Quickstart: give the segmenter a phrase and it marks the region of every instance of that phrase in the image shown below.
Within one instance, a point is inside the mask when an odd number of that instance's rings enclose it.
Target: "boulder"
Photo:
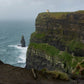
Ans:
[[[23,35],[22,34],[21,43],[21,47],[25,47],[25,40]]]

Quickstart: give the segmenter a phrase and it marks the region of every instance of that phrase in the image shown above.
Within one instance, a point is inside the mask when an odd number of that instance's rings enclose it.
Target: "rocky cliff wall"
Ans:
[[[57,57],[60,52],[58,51],[60,50],[58,50],[54,47],[47,44],[41,44],[31,43],[27,52],[27,62],[28,66],[27,64],[26,68],[31,69],[32,68],[40,70],[44,68],[48,69],[49,70],[53,70],[57,69],[61,71],[62,70],[64,70],[64,65],[58,57]],[[53,48],[53,52],[52,50]]]
[[[76,12],[69,12],[61,13],[63,12],[55,13],[41,13],[37,16],[36,21],[36,30],[31,36],[30,40],[30,44],[27,52],[26,67],[28,69],[32,68],[39,69],[47,68],[49,70],[59,70],[64,72],[71,73],[74,69],[78,63],[79,62],[81,62],[84,58],[84,26],[84,11],[78,11]]]
[[[41,13],[37,16],[36,23],[36,31],[32,34],[30,42],[41,43],[49,43],[49,44],[54,46],[59,49],[64,51],[67,48],[69,52],[73,53],[72,52],[76,53],[75,54],[75,55],[80,56],[84,56],[83,52],[84,50],[83,46],[84,48],[84,45],[81,43],[84,43],[84,13],[82,12],[75,12],[71,13],[67,12],[69,13]],[[78,42],[80,46],[82,45],[83,47],[80,48],[79,46],[79,48],[77,47],[81,53],[77,53],[76,51],[77,51],[75,47],[74,46],[74,50],[70,48],[69,44],[70,46],[71,42],[72,44],[74,40],[75,41]]]

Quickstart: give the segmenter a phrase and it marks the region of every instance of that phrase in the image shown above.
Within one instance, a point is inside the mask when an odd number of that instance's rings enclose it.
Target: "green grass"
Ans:
[[[63,52],[59,55],[60,59],[64,62],[62,63],[66,63],[67,67],[69,65],[70,68],[72,64],[72,61],[73,57],[71,56],[72,55],[67,52]]]
[[[63,63],[67,63],[65,64],[70,67],[75,68],[79,61],[80,63],[84,58],[84,57],[73,56],[67,52],[63,52],[59,57],[60,57],[61,60],[62,58]],[[83,63],[82,65],[84,66]]]
[[[78,13],[84,13],[84,10],[78,10],[80,11],[75,11]]]
[[[30,43],[29,47],[33,47],[34,48],[42,51],[51,56],[56,56],[59,52],[60,51],[53,46],[51,46],[45,43],[39,43],[41,44],[34,43]]]
[[[63,17],[61,16],[66,16],[67,14],[74,13],[84,13],[84,10],[78,10],[80,11],[72,12],[48,12],[50,13],[45,12],[38,14],[41,15],[46,15],[44,14],[49,15],[52,17],[54,17],[58,19]]]
[[[69,80],[69,78],[67,74],[63,72],[59,71],[51,71],[45,70],[47,71],[41,70],[42,74],[44,74],[44,77],[47,76],[50,78],[55,79],[67,80],[65,81]]]
[[[84,57],[81,57],[73,56],[67,52],[65,51],[61,51],[56,48],[55,47],[45,43],[38,43],[40,44],[34,43],[30,43],[29,48],[32,48],[38,51],[39,52],[40,51],[48,55],[49,56],[53,57],[54,59],[54,63],[59,62],[64,63],[62,64],[66,64],[65,70],[68,71],[66,70],[71,71],[71,68],[74,69],[78,63],[79,62],[81,62],[84,58]],[[57,61],[56,62],[56,60],[57,60]]]
[[[34,37],[32,38],[42,39],[46,36],[45,35],[44,33],[40,33],[34,32],[33,34],[32,32],[31,38]]]
[[[65,18],[66,15],[72,13],[84,13],[84,10],[78,10],[80,11],[72,12],[48,12],[50,13],[45,12],[38,14],[41,16],[43,16],[50,15],[48,16],[53,17],[57,19]]]
[[[49,15],[47,16],[53,17],[57,19],[65,18],[64,17],[68,14],[72,12],[48,12],[50,13],[45,12],[44,13],[40,13],[39,16],[44,16]]]
[[[68,45],[68,46],[71,51],[75,51],[77,48],[77,50],[84,49],[84,44],[79,41],[72,40]]]

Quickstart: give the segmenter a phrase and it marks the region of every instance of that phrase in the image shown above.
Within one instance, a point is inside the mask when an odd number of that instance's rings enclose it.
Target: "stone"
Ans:
[[[23,35],[22,34],[21,43],[21,47],[25,47],[25,40]]]

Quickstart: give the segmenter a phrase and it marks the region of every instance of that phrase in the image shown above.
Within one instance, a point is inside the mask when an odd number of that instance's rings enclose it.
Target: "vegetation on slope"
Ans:
[[[83,55],[84,57],[84,31],[83,33],[84,29],[83,27],[84,19],[84,15],[83,13],[84,11],[78,11],[76,12],[55,12],[57,13],[50,12],[40,13],[38,16],[36,20],[36,32],[34,32],[31,36],[31,42],[29,46],[29,49],[32,49],[33,47],[33,51],[31,50],[29,51],[35,52],[32,54],[35,54],[36,51],[36,57],[38,54],[38,56],[40,55],[39,59],[41,57],[42,57],[38,52],[42,54],[43,56],[44,54],[44,58],[47,56],[49,56],[50,59],[48,61],[50,61],[53,56],[54,62],[52,63],[56,63],[63,64],[63,66],[67,72],[69,72],[73,71],[76,67],[79,61],[80,62],[84,59]],[[47,61],[45,64],[47,65]],[[39,60],[38,57],[37,59]],[[50,66],[52,66],[51,64]],[[60,66],[59,64],[58,66]]]
[[[75,56],[84,56],[84,52],[83,54],[84,50],[84,43],[81,42],[80,39],[78,41],[77,34],[76,36],[74,32],[72,33],[69,34],[71,35],[63,35],[62,32],[63,32],[61,29],[57,30],[61,32],[58,34],[56,30],[56,33],[55,31],[51,31],[54,33],[52,35],[50,31],[49,31],[46,33],[42,33],[34,32],[31,36],[31,42],[33,42],[38,43],[36,42],[41,43],[51,43],[51,42],[56,44],[57,45],[62,47],[60,48],[64,47],[66,49],[67,47],[67,51],[71,53],[74,53]]]
[[[84,44],[82,42],[73,40],[69,42],[68,47],[70,52],[74,52],[76,56],[83,56],[84,54],[83,55],[84,49]]]
[[[59,71],[54,70],[56,71],[50,71],[46,69],[42,69],[41,71],[40,69],[40,74],[41,74],[45,77],[52,79],[56,79],[67,80],[65,81],[69,80],[69,77],[66,73]]]
[[[31,38],[40,39],[42,39],[43,40],[45,36],[45,33],[39,33],[35,32],[31,34]]]
[[[39,43],[41,44],[34,43],[30,43],[29,48],[31,47],[35,49],[40,50],[51,56],[54,56],[58,54],[59,52],[60,51],[53,46],[51,46],[45,43]]]
[[[38,43],[40,44],[34,43],[30,43],[29,48],[35,48],[33,49],[38,50],[45,53],[46,54],[50,56],[53,56],[55,61],[57,60],[61,61],[64,65],[65,70],[69,72],[70,72],[76,67],[77,63],[82,61],[84,58],[84,57],[77,57],[70,54],[66,51],[61,51],[55,48],[55,47],[45,43]]]

